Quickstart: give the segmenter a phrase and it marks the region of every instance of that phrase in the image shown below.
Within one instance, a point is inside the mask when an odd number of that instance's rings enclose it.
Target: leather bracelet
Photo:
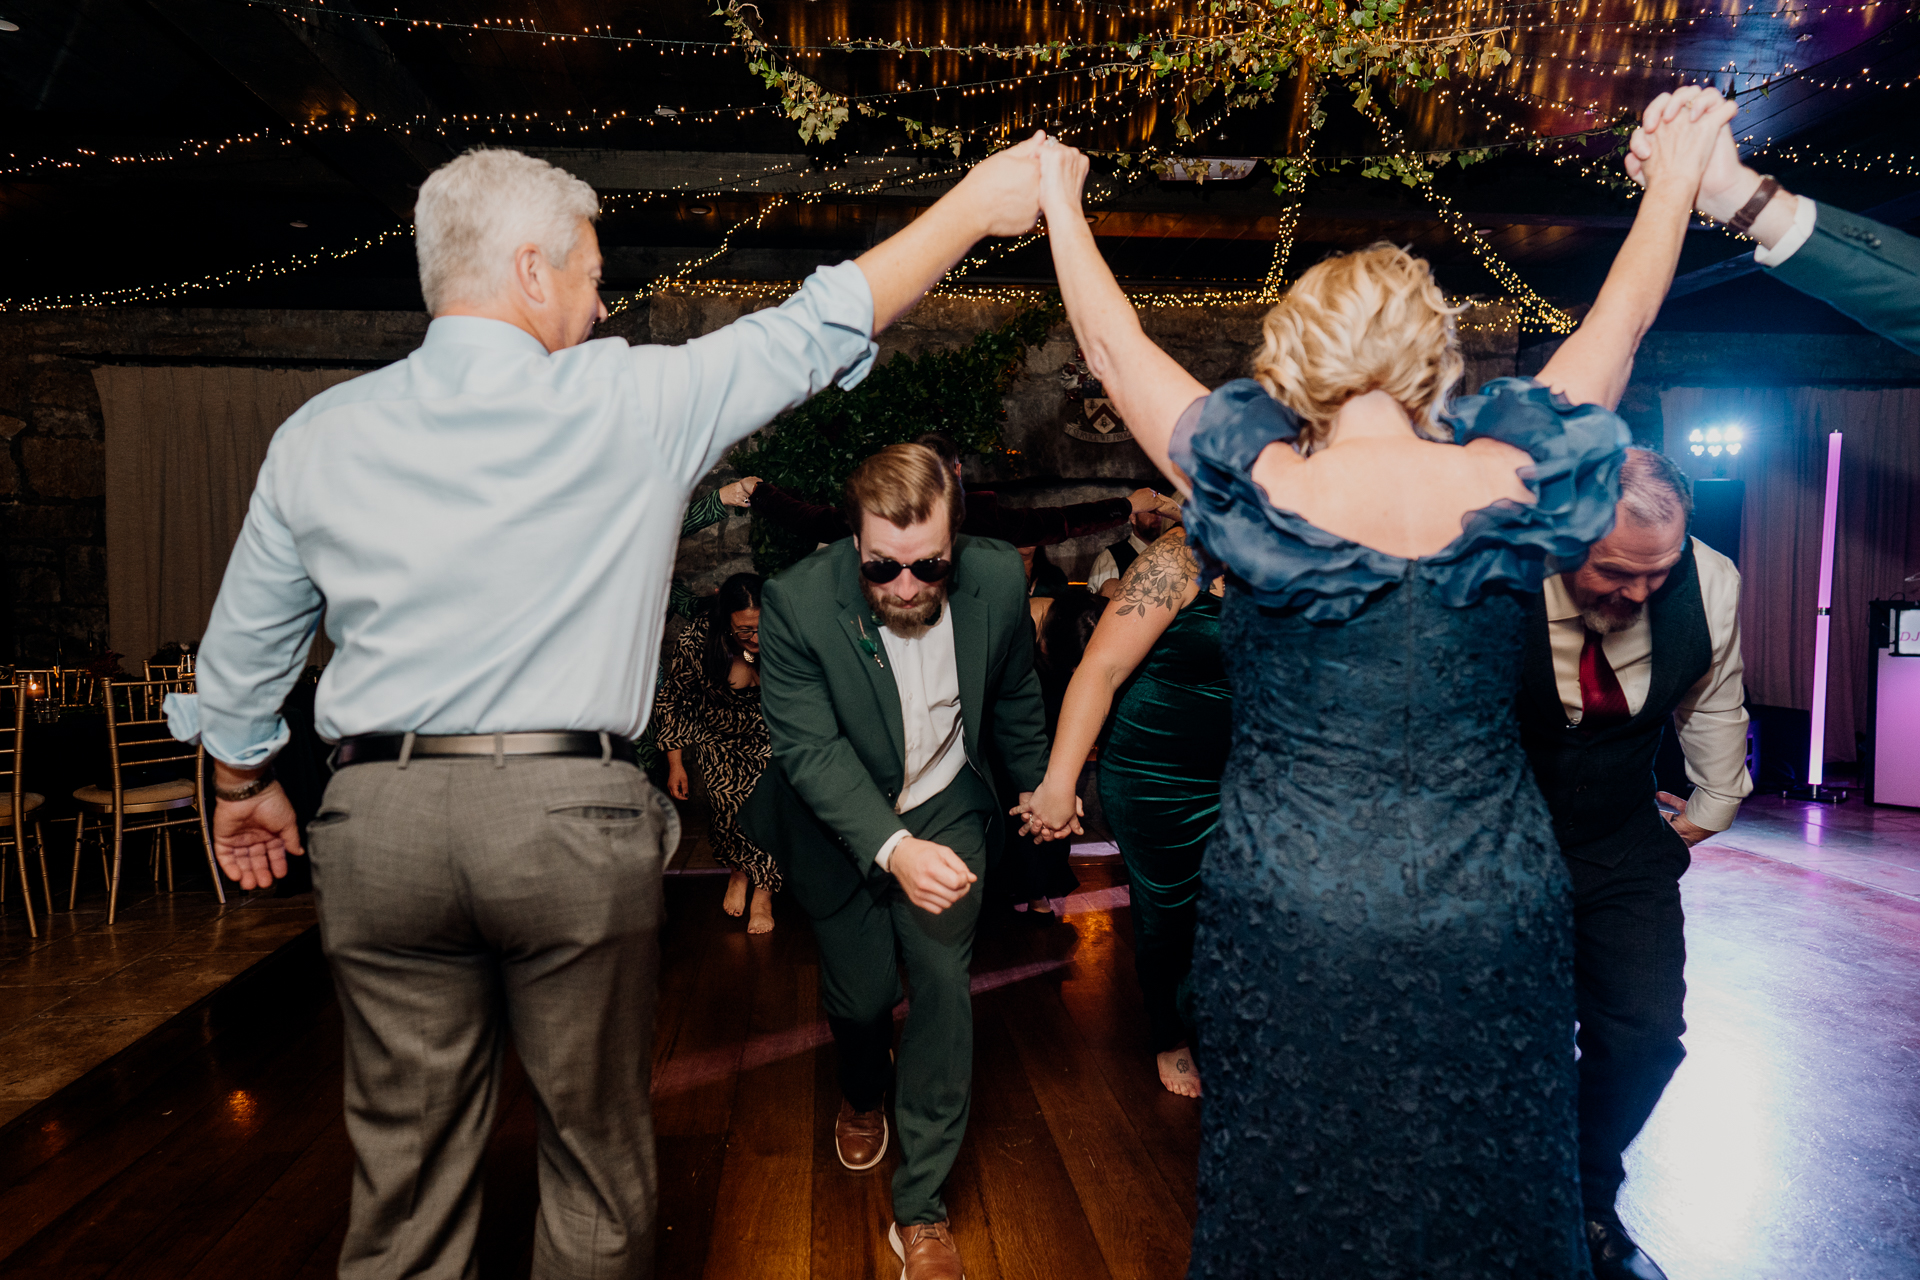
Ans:
[[[1780,183],[1771,175],[1763,175],[1759,186],[1751,197],[1726,223],[1729,229],[1743,235],[1748,234],[1754,222],[1771,202],[1781,189]]]
[[[223,802],[240,802],[251,798],[265,791],[274,781],[273,772],[270,768],[241,788],[229,790],[215,785],[214,792],[216,799]]]

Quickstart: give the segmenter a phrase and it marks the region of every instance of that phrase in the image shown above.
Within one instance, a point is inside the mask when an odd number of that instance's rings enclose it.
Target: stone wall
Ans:
[[[129,308],[0,315],[0,533],[6,547],[0,569],[0,661],[78,660],[107,629],[103,523],[104,431],[92,370],[100,365],[131,363],[373,368],[405,356],[420,341],[427,319],[418,313]],[[1658,391],[1661,386],[1727,384],[1920,385],[1920,359],[1876,339],[1653,333],[1644,346],[1621,410],[1643,444],[1661,444]],[[1136,446],[1085,444],[1061,429],[1066,402],[1057,376],[1075,348],[1064,324],[1034,350],[1007,400],[1006,438],[1018,459],[970,462],[969,482],[992,485],[1015,505],[1048,505],[1122,494],[1143,483],[1163,484]],[[1258,338],[1260,307],[1212,309],[1144,308],[1145,330],[1201,381],[1211,386],[1242,374]],[[882,337],[882,356],[955,348],[1012,315],[1012,304],[939,298],[925,301]],[[634,341],[678,342],[712,331],[753,307],[734,299],[663,296],[625,309],[601,330]],[[1554,345],[1523,343],[1505,314],[1476,308],[1465,324],[1466,387],[1506,374],[1538,371]],[[748,520],[734,519],[683,542],[677,570],[701,590],[748,566]],[[1054,559],[1079,578],[1111,533],[1061,545]],[[724,467],[706,480],[703,489],[735,478]]]

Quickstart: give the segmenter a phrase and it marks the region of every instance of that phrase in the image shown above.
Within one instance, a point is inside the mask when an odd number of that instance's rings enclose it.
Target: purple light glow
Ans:
[[[1817,609],[1808,775],[1809,785],[1817,788],[1824,783],[1824,741],[1826,717],[1832,584],[1835,554],[1835,536],[1842,442],[1842,432],[1835,431],[1829,434]]]

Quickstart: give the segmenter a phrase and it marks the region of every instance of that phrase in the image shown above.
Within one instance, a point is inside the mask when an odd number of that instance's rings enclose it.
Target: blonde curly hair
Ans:
[[[1307,454],[1324,444],[1334,418],[1347,401],[1376,389],[1387,392],[1408,412],[1417,433],[1433,440],[1452,438],[1436,419],[1464,368],[1454,329],[1455,309],[1448,307],[1425,261],[1398,247],[1384,243],[1328,259],[1309,269],[1263,319],[1263,343],[1251,362],[1253,375],[1274,397],[1301,416],[1298,449]]]

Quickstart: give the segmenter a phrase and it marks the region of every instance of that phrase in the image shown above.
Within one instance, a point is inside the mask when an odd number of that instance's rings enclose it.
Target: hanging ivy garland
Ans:
[[[808,501],[838,505],[846,478],[859,463],[887,445],[909,441],[927,431],[939,431],[951,438],[963,453],[1003,454],[1004,396],[1024,363],[1029,348],[1040,345],[1065,314],[1057,299],[1024,307],[1005,323],[981,334],[959,350],[912,356],[896,353],[850,391],[831,388],[784,415],[737,447],[728,462],[742,473],[759,476]],[[755,516],[751,536],[755,567],[762,574],[774,574],[808,554],[813,546]]]

